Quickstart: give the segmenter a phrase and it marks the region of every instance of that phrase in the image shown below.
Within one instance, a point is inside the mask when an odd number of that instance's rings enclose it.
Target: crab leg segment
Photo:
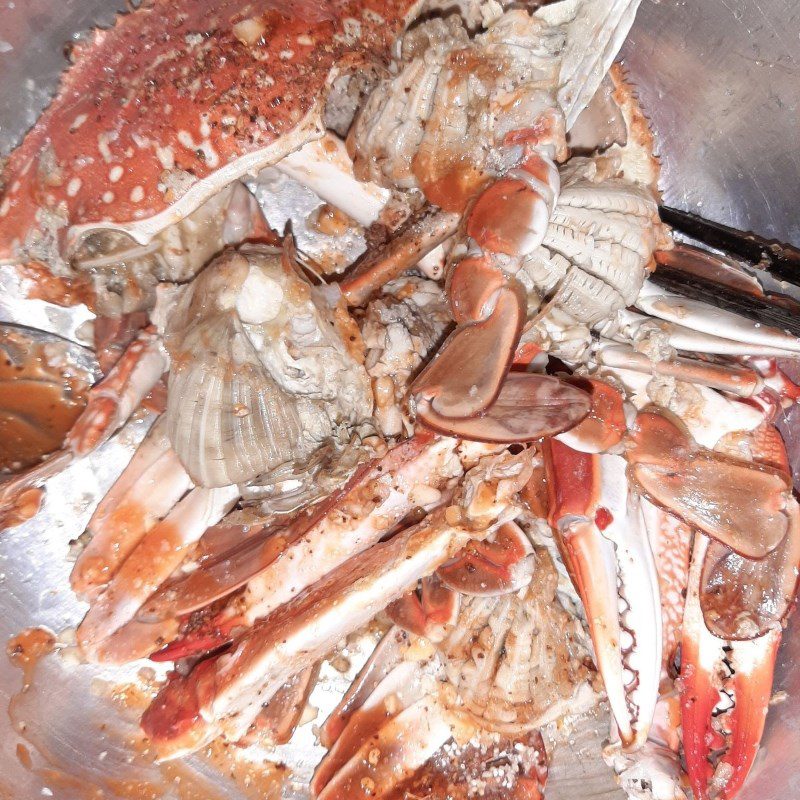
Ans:
[[[755,351],[758,346],[765,346],[765,355],[777,350],[795,354],[800,353],[800,338],[773,327],[754,322],[734,313],[720,309],[700,301],[667,292],[651,282],[646,281],[636,301],[636,307],[649,315],[701,332],[752,345]]]
[[[310,188],[324,201],[338,208],[365,228],[375,222],[391,195],[390,191],[373,183],[357,180],[354,175],[352,162],[344,144],[335,134],[328,132],[320,139],[308,142],[303,147],[287,156],[276,164],[276,169]]]
[[[109,636],[132,619],[145,600],[178,567],[207,528],[219,522],[239,498],[239,488],[231,486],[215,489],[195,488],[175,506],[166,517],[145,534],[114,576],[108,586],[93,604],[78,629],[78,640],[84,652],[91,656],[96,644]],[[141,653],[130,654],[132,658],[146,656],[152,647]]]
[[[549,484],[551,488],[550,521],[568,569],[584,605],[598,664],[623,744],[627,749],[636,749],[645,743],[658,695],[662,648],[660,593],[653,555],[644,527],[639,498],[628,490],[625,460],[618,456],[582,454],[553,439],[545,448]]]
[[[340,702],[322,726],[320,732],[320,742],[330,750],[346,728],[354,714],[364,707],[379,685],[399,664],[403,663],[409,642],[409,633],[398,627],[393,627],[383,636],[358,674],[351,683]],[[403,680],[400,685],[407,685]]]
[[[94,449],[111,436],[128,418],[155,385],[168,366],[166,353],[159,339],[152,330],[145,330],[138,335],[106,377],[91,389],[87,406],[69,433],[65,444],[75,455],[82,456]]]
[[[477,490],[460,496],[460,504],[434,511],[425,521],[396,535],[390,541],[378,544],[334,570],[328,576],[251,627],[231,652],[202,662],[200,671],[168,683],[141,721],[145,732],[156,742],[163,758],[172,758],[196,749],[221,734],[235,742],[245,734],[262,707],[289,677],[320,658],[342,638],[363,625],[381,609],[458,552],[468,540],[491,533],[498,524],[517,514],[512,498],[530,477],[530,457],[523,453],[515,457],[501,456],[482,460],[466,477],[468,487],[479,481]]]
[[[429,522],[396,537],[388,543],[376,545],[366,553],[336,570],[326,579],[251,628],[231,654],[213,658],[201,663],[202,670],[168,683],[142,720],[142,728],[158,745],[162,758],[173,758],[195,750],[222,733],[234,742],[243,736],[256,717],[260,708],[288,678],[310,661],[321,657],[343,637],[364,624],[419,576],[431,572],[470,536],[467,531]],[[182,718],[193,704],[200,708],[190,725],[175,725],[176,718]],[[195,702],[187,707],[181,697],[194,694]],[[181,735],[176,737],[170,732],[181,728]]]
[[[262,741],[266,739],[270,744],[277,745],[288,743],[297,727],[301,722],[310,694],[314,687],[319,673],[319,663],[311,666],[289,679],[265,706],[256,719],[253,728],[253,741]],[[244,746],[251,743],[250,737],[246,736],[239,743]]]
[[[663,637],[662,673],[669,673],[680,644],[691,551],[692,529],[680,520],[644,498],[640,498],[642,516],[655,559],[660,587]]]
[[[456,232],[460,220],[457,214],[428,208],[425,212],[407,221],[396,233],[387,245],[365,259],[341,284],[341,289],[348,304],[352,306],[364,305],[379,288],[405,271],[411,268]]]
[[[459,726],[459,719],[440,704],[435,697],[423,697],[393,717],[365,740],[361,746],[316,796],[321,800],[344,800],[363,794],[365,786],[369,788],[369,794],[379,797],[387,796],[391,791],[410,778],[449,740],[453,737]]]
[[[741,788],[753,764],[763,730],[772,686],[774,664],[781,635],[779,626],[750,641],[726,641],[711,634],[704,623],[700,600],[701,572],[710,540],[699,532],[696,536],[683,627],[681,677],[681,700],[683,743],[687,769],[694,795],[699,800],[714,798],[733,799]],[[722,712],[714,719],[715,708]]]
[[[79,595],[90,596],[110,580],[149,529],[168,512],[192,485],[175,452],[170,448],[163,423],[160,419],[154,425],[144,442],[140,445],[130,463],[99,505],[88,525],[92,538],[76,562],[70,578],[73,590]]]
[[[581,420],[589,410],[590,404],[588,395],[580,389],[547,375],[514,372],[507,375],[490,407],[480,414],[459,418],[451,417],[436,410],[434,404],[438,398],[426,396],[426,390],[422,390],[415,400],[418,417],[428,427],[440,432],[474,441],[505,443],[531,441],[567,430]],[[476,356],[468,350],[470,329],[461,329],[466,335],[461,354],[471,366],[461,371],[448,363],[439,364],[453,375],[474,370],[473,360]],[[477,388],[477,384],[467,384],[462,386],[468,393]],[[455,382],[462,385],[463,374]]]
[[[779,470],[727,457],[697,446],[688,434],[666,415],[647,411],[639,414],[632,429],[627,457],[631,465],[631,474],[650,499],[747,558],[761,559],[776,548],[786,535],[791,523],[791,488],[788,476]]]
[[[586,453],[597,453],[609,451],[621,442],[627,430],[627,422],[623,398],[620,391],[604,381],[595,379],[571,378],[569,382],[588,392],[590,400],[590,408],[585,418],[572,428],[558,435],[558,440],[576,450]]]
[[[649,374],[676,378],[685,382],[706,386],[744,397],[750,397],[764,389],[764,382],[758,374],[749,368],[710,363],[695,359],[681,358],[654,361],[644,354],[628,346],[612,345],[598,347],[595,352],[597,363],[608,367],[632,370]]]
[[[482,250],[514,257],[523,257],[531,253],[542,244],[560,189],[560,180],[557,168],[551,159],[530,151],[516,169],[512,169],[506,176],[489,186],[478,198],[467,220],[467,232]],[[513,144],[515,134],[509,134],[509,144]]]
[[[393,628],[387,633],[356,680],[358,691],[348,693],[323,727],[327,729],[334,720],[337,738],[325,740],[330,749],[313,776],[310,788],[314,796],[327,798],[376,797],[437,797],[449,795],[451,786],[458,795],[465,781],[480,780],[482,793],[489,797],[507,797],[513,800],[541,800],[541,790],[547,778],[546,751],[537,730],[503,735],[460,714],[453,687],[443,682],[443,665],[438,655],[421,640]]]
[[[431,410],[446,417],[462,418],[475,416],[483,412],[497,400],[504,379],[510,368],[526,314],[526,302],[520,286],[516,282],[511,286],[500,285],[488,298],[476,296],[467,300],[465,291],[461,293],[457,301],[456,312],[468,321],[458,327],[443,345],[436,357],[417,379],[412,388],[413,396],[430,400]],[[456,269],[454,280],[457,284],[474,281],[479,285],[485,282],[490,286],[500,278],[499,270],[490,270],[488,277],[482,261],[469,260],[460,264]],[[470,300],[480,306],[471,308],[466,305]],[[470,276],[464,276],[463,272],[475,272]]]
[[[386,724],[396,719],[401,725],[409,718],[400,716],[428,695],[435,693],[437,665],[430,660],[410,659],[405,657],[409,647],[408,635],[394,627],[388,631],[377,647],[365,668],[367,675],[362,679],[363,670],[356,679],[360,687],[360,698],[346,696],[325,724],[327,729],[332,719],[342,726],[334,740],[328,742],[329,751],[316,770],[310,788],[315,795],[320,794],[331,781],[341,789],[357,770],[377,766],[377,758],[369,759],[369,749],[378,748],[382,758],[398,764],[391,744],[388,753],[378,743],[379,738],[385,738],[380,732]],[[427,751],[425,747],[419,748],[422,741],[412,733],[412,750],[416,760]],[[438,705],[432,702],[432,711],[442,711]],[[405,742],[407,736],[400,736],[398,740]],[[365,753],[363,745],[371,745]]]
[[[703,353],[716,355],[741,356],[793,357],[794,353],[791,350],[729,339],[712,333],[702,332],[684,325],[653,318],[622,308],[617,314],[616,323],[620,325],[625,335],[619,341],[633,341],[637,335],[649,330],[657,329],[667,336],[667,340],[670,346],[676,349],[693,353]]]
[[[201,562],[197,569],[162,587],[142,608],[139,619],[149,622],[187,614],[246,585],[246,589],[234,612],[223,614],[224,619],[235,615],[239,623],[250,624],[271,612],[353,556],[375,543],[415,508],[429,509],[443,502],[448,482],[461,474],[462,468],[455,454],[456,441],[422,434],[395,447],[382,458],[361,469],[342,490],[298,517],[285,528],[257,533],[205,563]]]
[[[49,456],[42,462],[2,483],[0,487],[0,530],[20,524],[38,513],[44,494],[40,484],[67,467],[74,457],[86,455],[108,439],[125,421],[156,384],[167,367],[166,355],[157,338],[152,332],[141,332],[107,376],[90,389],[88,403],[68,434],[64,443],[64,449]]]

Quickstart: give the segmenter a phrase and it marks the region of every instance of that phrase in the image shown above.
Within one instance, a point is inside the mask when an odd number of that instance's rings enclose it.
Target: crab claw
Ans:
[[[517,279],[506,277],[489,255],[464,257],[452,270],[447,289],[453,316],[458,324],[437,355],[416,379],[411,389],[418,416],[427,426],[439,432],[476,441],[507,443],[536,440],[571,428],[587,414],[590,405],[587,393],[547,376],[519,372],[509,373],[527,314],[527,301],[524,289]]]
[[[705,625],[700,602],[702,571],[710,540],[699,532],[696,537],[683,625],[681,667],[681,714],[685,760],[694,797],[698,800],[713,798],[732,800],[741,788],[753,764],[764,727],[772,685],[774,665],[781,634],[779,625],[749,641],[727,641],[712,634]]]
[[[432,412],[447,418],[470,418],[483,412],[496,401],[512,362],[526,316],[526,301],[521,285],[504,281],[489,298],[470,298],[470,304],[480,305],[460,312],[466,316],[468,310],[473,313],[447,339],[437,355],[418,377],[412,387],[412,395],[429,400]],[[457,268],[457,274],[474,271],[462,262]],[[455,306],[467,303],[462,298]]]
[[[625,750],[635,750],[646,741],[658,697],[662,644],[662,629],[659,586],[653,555],[648,539],[638,496],[629,491],[624,458],[617,456],[580,453],[554,439],[544,445],[550,492],[550,522],[565,563],[583,603],[594,646],[597,663]]]

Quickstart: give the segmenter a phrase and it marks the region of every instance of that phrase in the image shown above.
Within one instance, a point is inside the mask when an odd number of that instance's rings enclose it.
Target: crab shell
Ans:
[[[325,101],[335,77],[355,70],[384,65],[397,35],[414,16],[420,0],[156,0],[118,18],[112,29],[95,31],[88,43],[76,45],[56,98],[8,160],[0,182],[0,262],[33,257],[63,269],[62,257],[87,230],[109,228],[124,231],[141,243],[182,218],[237,177],[260,170],[322,134]]]

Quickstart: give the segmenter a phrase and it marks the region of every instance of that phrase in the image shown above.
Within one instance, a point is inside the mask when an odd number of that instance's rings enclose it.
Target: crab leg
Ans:
[[[229,654],[213,657],[201,663],[187,678],[176,678],[164,688],[141,720],[145,732],[155,741],[163,758],[172,758],[196,749],[221,734],[234,742],[243,736],[258,714],[260,708],[288,678],[328,652],[341,638],[360,627],[422,577],[430,574],[472,538],[488,535],[497,525],[518,513],[512,498],[530,477],[529,457],[524,453],[517,456],[502,456],[483,460],[467,474],[467,487],[479,481],[480,491],[465,491],[457,505],[435,511],[425,521],[396,535],[388,542],[376,544],[360,556],[341,565],[322,580],[251,627]]]
[[[215,657],[201,664],[202,672],[183,679],[168,684],[142,719],[142,728],[158,745],[162,759],[177,757],[194,750],[221,734],[234,741],[243,736],[257,715],[259,709],[285,681],[308,661],[321,657],[343,637],[363,625],[421,575],[430,573],[469,538],[469,531],[430,521],[400,534],[388,543],[376,545],[357,559],[355,565],[349,562],[333,572],[329,577],[252,627],[230,655]],[[177,690],[182,694],[196,683],[198,690],[209,685],[213,686],[213,695],[203,702],[200,696],[200,711],[193,726],[177,738],[163,735],[170,729],[163,726],[164,713],[184,715],[183,708],[172,705]]]
[[[744,397],[750,397],[760,392],[764,387],[764,382],[756,372],[746,367],[717,364],[682,357],[668,360],[655,360],[629,346],[615,345],[600,346],[594,351],[598,364],[609,367],[627,369],[649,374],[676,378],[685,382],[706,386]]]
[[[302,719],[310,693],[314,687],[319,673],[319,664],[314,664],[291,678],[280,688],[259,714],[253,726],[254,740],[263,742],[265,737],[270,744],[277,745],[288,743]],[[239,744],[246,745],[251,743],[249,737],[245,735]]]
[[[166,357],[155,335],[149,332],[142,332],[107,376],[90,389],[88,404],[76,421],[66,438],[63,449],[49,456],[41,463],[0,484],[0,530],[20,524],[38,513],[44,494],[41,484],[67,467],[74,457],[86,455],[105,441],[126,421],[129,415],[157,383],[167,366]]]
[[[371,795],[382,797],[413,776],[446,742],[455,736],[468,739],[473,729],[440,704],[435,697],[423,697],[391,718],[372,733],[316,796],[322,800],[331,800],[349,798],[369,787]]]
[[[96,510],[88,525],[92,538],[76,562],[70,578],[73,589],[78,595],[89,596],[112,578],[116,571],[156,521],[167,513],[191,486],[191,482],[173,450],[169,446],[164,423],[159,420],[155,424],[127,467]]]
[[[246,585],[246,591],[230,612],[223,614],[217,623],[233,617],[237,624],[250,624],[264,616],[391,531],[405,516],[418,507],[431,508],[444,501],[448,480],[461,474],[461,466],[455,454],[456,441],[449,439],[434,439],[427,433],[394,447],[385,457],[356,473],[344,489],[309,511],[302,513],[285,529],[254,534],[241,544],[159,590],[142,609],[139,619],[149,622],[179,616],[200,608]]]
[[[378,221],[391,196],[390,190],[371,182],[355,179],[352,160],[343,141],[331,131],[327,131],[322,138],[307,143],[300,149],[286,156],[274,166],[277,170],[311,189],[325,202],[337,208],[365,228]],[[430,237],[417,228],[418,237],[408,230],[402,237],[406,242],[398,250],[393,247],[364,262],[363,267],[344,280],[342,284],[352,291],[353,305],[360,305],[385,282],[391,279],[391,273],[396,274],[416,265],[429,277],[440,277],[444,254],[440,244],[430,249]],[[396,257],[400,251],[405,252],[410,260],[414,258],[415,238],[420,252],[419,261],[406,263],[406,257]],[[440,223],[446,222],[447,214],[438,216]]]
[[[501,796],[519,800],[540,800],[547,772],[545,746],[538,731],[502,735],[461,713],[450,684],[442,683],[444,672],[441,660],[425,641],[392,628],[379,644],[369,662],[356,679],[357,692],[348,693],[326,723],[326,729],[333,719],[338,735],[314,774],[310,787],[314,796],[329,799],[368,795],[374,797],[415,796],[443,796],[445,787],[454,786],[472,778],[481,780],[487,796]],[[510,762],[508,770],[492,770],[493,766]]]
[[[732,312],[723,310],[697,300],[666,292],[652,282],[646,281],[635,303],[638,309],[650,315],[706,334],[710,334],[749,344],[755,347],[762,345],[766,348],[768,353],[775,349],[795,354],[800,353],[800,339],[779,329],[751,321]]]
[[[377,686],[402,663],[409,643],[409,635],[405,629],[395,626],[383,636],[358,674],[353,680],[337,706],[322,726],[320,732],[320,741],[326,748],[331,749],[347,726],[353,715],[363,708],[373,694]],[[396,688],[401,688],[408,684],[402,679]]]
[[[690,387],[682,382],[677,382],[676,402],[671,401],[667,410],[676,415],[694,440],[703,447],[713,448],[719,440],[728,434],[752,430],[764,422],[764,411],[751,401],[744,402],[724,395],[708,387],[694,384]],[[650,375],[630,370],[615,368],[612,374],[624,385],[627,395],[638,408],[646,407],[652,402],[647,392],[651,379]],[[692,394],[691,402],[682,402],[681,395]],[[560,436],[565,440],[572,431]]]
[[[660,593],[653,555],[645,530],[638,497],[629,491],[624,459],[618,456],[585,454],[575,451],[557,440],[547,442],[545,449],[551,495],[550,520],[567,567],[584,605],[598,664],[623,744],[627,749],[636,749],[645,743],[657,700],[662,654]]]
[[[456,232],[460,219],[458,215],[444,211],[428,208],[425,212],[407,221],[395,234],[392,239],[386,246],[364,260],[340,285],[348,305],[355,306],[364,305],[373,293],[386,283],[414,266],[423,258]]]
[[[625,334],[619,341],[633,341],[637,335],[649,329],[656,329],[666,334],[669,345],[675,349],[690,352],[729,356],[755,356],[794,357],[794,352],[785,348],[772,347],[762,343],[758,344],[726,338],[722,336],[690,328],[685,325],[653,318],[622,308],[617,314],[616,323],[621,327]]]
[[[640,498],[643,521],[654,554],[660,587],[663,639],[662,673],[667,673],[676,656],[680,642],[691,551],[692,529],[680,520],[645,499]]]
[[[437,666],[432,660],[404,659],[404,653],[410,646],[408,635],[394,627],[385,634],[366,666],[367,678],[359,683],[361,696],[354,705],[354,697],[346,696],[326,723],[326,729],[333,719],[341,729],[335,740],[328,742],[329,751],[316,769],[310,787],[315,796],[323,791],[345,765],[352,764],[351,772],[358,768],[353,760],[365,743],[384,751],[376,741],[376,731],[435,690]],[[426,751],[421,746],[421,739],[412,734],[411,750],[415,758]],[[361,679],[361,672],[356,680]]]
[[[111,370],[108,375],[91,389],[87,406],[69,433],[65,444],[75,455],[82,456],[93,450],[113,434],[128,418],[154,386],[168,367],[168,359],[160,340],[151,328],[140,332]]]
[[[97,644],[131,620],[149,595],[178,567],[207,528],[217,523],[226,514],[239,498],[239,488],[232,486],[215,489],[194,488],[165,517],[144,535],[113,577],[103,592],[93,603],[78,629],[78,641],[85,654],[91,656]],[[148,654],[138,652],[134,657]]]

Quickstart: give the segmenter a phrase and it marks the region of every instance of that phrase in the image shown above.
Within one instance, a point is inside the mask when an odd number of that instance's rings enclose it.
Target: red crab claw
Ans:
[[[774,665],[781,634],[780,621],[750,640],[738,641],[714,635],[707,626],[702,607],[706,588],[702,573],[713,542],[699,532],[696,537],[683,626],[681,657],[681,710],[684,752],[693,793],[697,800],[713,798],[732,800],[740,790],[753,764],[763,731],[771,692]],[[797,560],[791,569],[796,580]],[[797,559],[796,543],[791,549]]]
[[[596,659],[624,748],[634,750],[646,741],[658,697],[662,644],[662,627],[659,586],[653,554],[647,536],[638,496],[629,490],[624,459],[618,456],[581,453],[556,440],[548,440],[544,447],[550,497],[550,522],[565,564],[583,603],[594,646]]]
[[[459,597],[457,593],[446,587],[440,579],[435,575],[422,579],[419,591],[412,591],[387,606],[386,613],[393,622],[400,627],[415,634],[437,641],[441,639],[445,628],[455,622],[459,607]]]
[[[528,584],[535,568],[532,545],[520,527],[511,521],[502,525],[489,540],[470,542],[455,559],[439,568],[436,574],[445,586],[454,591],[469,595],[490,596],[515,592]]]

